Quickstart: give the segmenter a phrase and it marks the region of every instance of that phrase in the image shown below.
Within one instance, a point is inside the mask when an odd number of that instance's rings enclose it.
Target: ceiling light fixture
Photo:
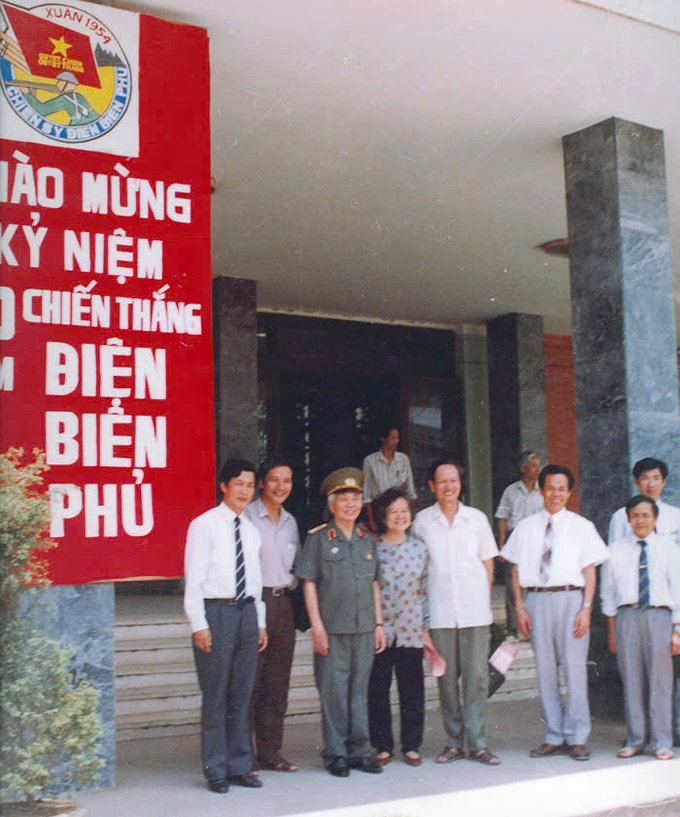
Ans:
[[[569,242],[568,238],[560,238],[558,239],[551,240],[536,246],[536,248],[552,256],[567,257],[569,256]]]

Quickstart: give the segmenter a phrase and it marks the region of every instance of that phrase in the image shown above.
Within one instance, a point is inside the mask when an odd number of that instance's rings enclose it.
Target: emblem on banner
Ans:
[[[83,143],[98,139],[113,129],[126,115],[132,92],[132,73],[125,53],[111,30],[93,15],[79,7],[55,3],[23,8],[0,1],[0,79],[5,96],[14,112],[26,123],[43,136],[60,143]]]

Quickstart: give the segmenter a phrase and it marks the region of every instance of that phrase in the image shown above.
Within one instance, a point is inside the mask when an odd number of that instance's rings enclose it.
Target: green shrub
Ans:
[[[42,635],[35,624],[31,604],[41,586],[49,584],[44,553],[56,545],[45,535],[49,524],[49,497],[42,489],[42,474],[46,469],[43,455],[34,450],[33,459],[25,460],[22,449],[11,449],[0,457],[0,796],[21,794],[29,802],[44,793],[57,776],[62,787],[85,786],[93,781],[105,763],[96,753],[103,733],[97,711],[99,693],[88,681],[75,683],[72,667],[73,651],[64,648],[54,639]]]

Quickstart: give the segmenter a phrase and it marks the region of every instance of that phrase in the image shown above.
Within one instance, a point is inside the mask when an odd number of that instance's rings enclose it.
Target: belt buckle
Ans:
[[[283,595],[285,591],[285,588],[272,588],[272,596],[277,597]]]

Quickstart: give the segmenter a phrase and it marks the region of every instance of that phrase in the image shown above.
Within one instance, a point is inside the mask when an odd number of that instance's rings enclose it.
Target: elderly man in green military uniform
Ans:
[[[363,473],[357,468],[343,468],[330,474],[320,486],[333,516],[331,522],[310,530],[296,570],[297,577],[304,581],[303,590],[311,626],[316,681],[320,696],[324,745],[322,757],[329,772],[338,777],[347,777],[351,768],[371,773],[382,773],[382,768],[371,759],[367,705],[368,685],[374,654],[385,650],[385,636],[380,605],[379,568],[372,536],[355,523],[362,510]]]

